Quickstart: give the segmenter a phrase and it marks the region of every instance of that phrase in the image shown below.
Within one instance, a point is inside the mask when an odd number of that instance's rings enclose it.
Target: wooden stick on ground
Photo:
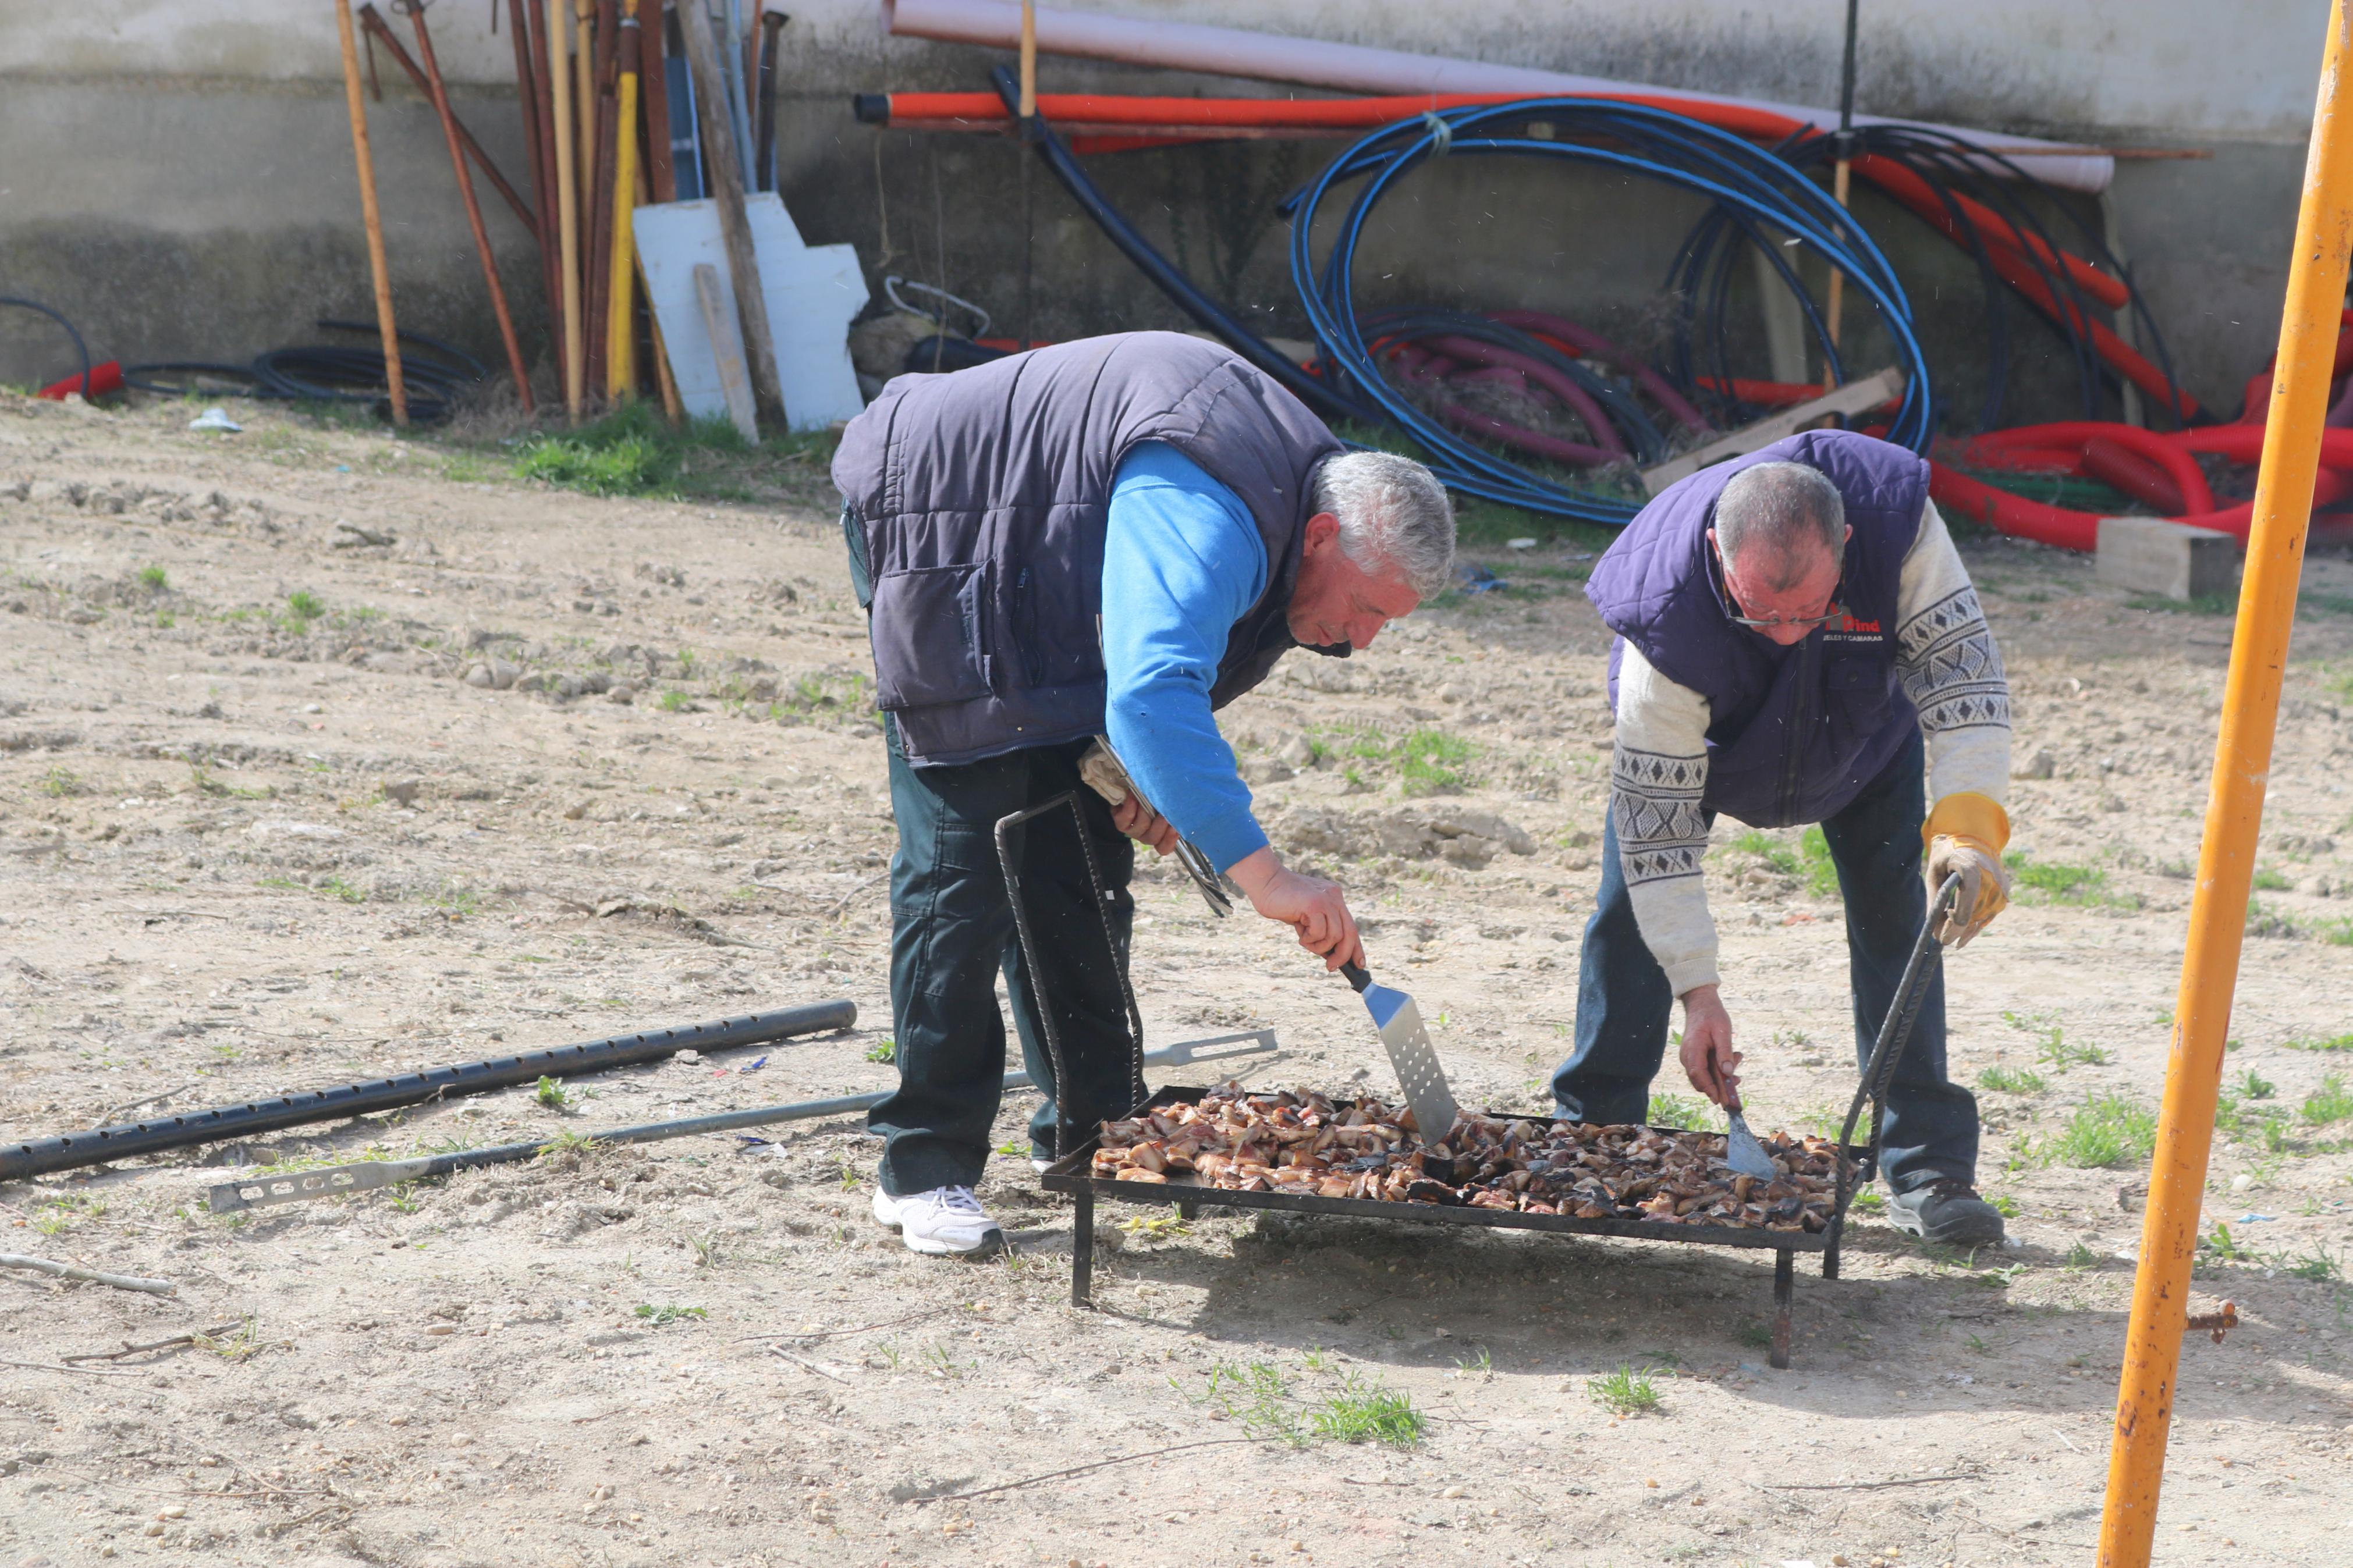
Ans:
[[[114,1274],[24,1255],[0,1253],[0,1268],[35,1271],[69,1280],[92,1283],[122,1289],[158,1295],[176,1295],[177,1285],[170,1280]]]
[[[455,115],[452,111],[427,28],[422,5],[413,8],[410,14],[432,100],[444,130],[454,171],[522,407],[526,415],[535,410],[528,370],[524,362],[494,255],[488,237]]]
[[[163,1340],[138,1344],[126,1343],[119,1350],[102,1352],[84,1352],[60,1358],[60,1364],[69,1365],[85,1362],[115,1360],[132,1355],[164,1350],[195,1345],[201,1339],[215,1337],[236,1331],[241,1325],[232,1323],[204,1330],[196,1331]]]
[[[715,199],[757,416],[780,432],[788,429],[770,327],[745,206],[744,174],[729,114],[722,69],[709,22],[698,3],[678,6],[702,132],[709,192]]]
[[[407,401],[400,358],[370,143],[368,138],[353,16],[346,0],[332,0],[337,18],[349,119],[351,125],[390,405],[396,427],[406,428],[409,423]]]
[[[744,360],[743,339],[725,310],[726,300],[714,267],[706,262],[694,266],[692,278],[730,418],[745,442],[757,444],[757,433],[754,400]]]

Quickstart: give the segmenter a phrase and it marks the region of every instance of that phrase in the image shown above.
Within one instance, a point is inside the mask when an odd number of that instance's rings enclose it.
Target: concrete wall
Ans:
[[[0,7],[0,287],[53,302],[84,326],[101,358],[247,357],[260,347],[313,338],[315,314],[366,315],[369,296],[332,13],[317,0],[83,0],[74,7]],[[1875,2],[1866,9],[1858,100],[1866,110],[2122,144],[2208,148],[2204,162],[2126,161],[2114,188],[2119,230],[2194,392],[2234,411],[2239,384],[2272,350],[2326,7],[2322,0],[2244,0],[2217,26],[2215,7],[2159,0]],[[879,133],[850,120],[852,91],[984,86],[994,52],[881,37],[870,0],[812,0],[791,9],[779,153],[786,199],[811,241],[855,243],[872,269],[941,283],[1012,319],[1019,289],[1018,162],[1011,146],[985,138]],[[1099,7],[1825,104],[1836,95],[1840,0],[1735,5],[1720,0],[1561,0],[1515,6],[1331,0],[1123,0]],[[1690,215],[1683,201],[1586,175],[1457,165],[1400,204],[1380,267],[1405,295],[1481,303],[1546,303],[1638,337],[1657,314],[1654,287]],[[1273,201],[1337,149],[1321,141],[1172,150],[1094,159],[1105,190],[1207,286],[1276,331],[1299,329]],[[496,359],[497,341],[434,116],[387,60],[371,121],[403,321]],[[1032,187],[1039,332],[1050,336],[1178,321],[1041,172]],[[460,114],[519,183],[523,171],[509,40],[478,4],[436,7],[430,17]],[[1873,226],[1912,282],[1933,359],[1964,393],[1983,370],[1985,336],[1973,279],[1950,250],[1894,214]],[[2073,374],[2031,321],[2016,311],[2018,387],[2006,418],[2071,413]],[[1264,93],[1266,87],[1048,58],[1041,73],[1049,89]],[[533,353],[545,342],[533,247],[501,202],[485,190],[484,207]],[[66,351],[42,323],[0,311],[0,381],[63,374]]]

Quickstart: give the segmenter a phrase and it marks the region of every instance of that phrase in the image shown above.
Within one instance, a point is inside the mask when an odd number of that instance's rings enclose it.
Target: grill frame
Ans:
[[[1163,1184],[1125,1183],[1092,1174],[1091,1163],[1102,1138],[1099,1131],[1040,1173],[1041,1189],[1071,1196],[1075,1202],[1071,1303],[1091,1308],[1094,1206],[1098,1200],[1151,1205],[1173,1205],[1188,1219],[1203,1206],[1265,1210],[1398,1222],[1465,1226],[1731,1247],[1776,1254],[1775,1303],[1770,1364],[1788,1368],[1796,1254],[1822,1253],[1824,1277],[1836,1278],[1837,1247],[1846,1215],[1846,1203],[1836,1204],[1825,1229],[1812,1232],[1526,1214],[1519,1211],[1216,1188],[1182,1175]],[[1153,1093],[1131,1115],[1199,1100],[1207,1088],[1170,1086]],[[1849,1162],[1862,1163],[1867,1151],[1847,1144],[1840,1152]],[[1524,1118],[1546,1123],[1555,1119],[1547,1115]]]

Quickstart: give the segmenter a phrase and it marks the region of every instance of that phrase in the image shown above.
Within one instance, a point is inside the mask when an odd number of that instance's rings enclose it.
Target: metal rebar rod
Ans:
[[[616,1037],[510,1057],[466,1063],[209,1110],[0,1146],[0,1180],[12,1180],[306,1124],[340,1120],[444,1098],[469,1095],[534,1081],[542,1076],[560,1078],[661,1059],[687,1047],[721,1049],[850,1026],[858,1016],[854,1002],[840,999],[732,1019]]]
[[[539,232],[533,208],[506,179],[468,128],[454,114],[450,117],[466,153],[511,207],[519,220],[535,234]],[[360,6],[356,14],[372,44],[380,39],[428,101],[436,97],[429,78],[401,44],[373,4]],[[529,47],[519,26],[514,32],[519,51]],[[531,134],[527,129],[527,149]]]
[[[530,379],[468,165],[462,132],[450,107],[445,83],[434,51],[422,5],[411,8],[410,15],[431,99],[445,132],[455,175],[522,407],[526,416],[535,409]]]
[[[333,1195],[449,1175],[459,1171],[533,1160],[565,1141],[542,1140],[390,1162],[370,1162],[279,1174],[264,1171],[211,1188],[211,1212],[225,1213]],[[589,1134],[576,1142],[596,1144],[644,1143],[855,1113],[880,1104],[895,1091],[881,1090],[638,1125]],[[1153,1066],[1169,1066],[1266,1053],[1278,1047],[1272,1030],[1260,1030],[1173,1045],[1148,1055]],[[1035,1086],[1026,1070],[1004,1076],[999,1092]]]

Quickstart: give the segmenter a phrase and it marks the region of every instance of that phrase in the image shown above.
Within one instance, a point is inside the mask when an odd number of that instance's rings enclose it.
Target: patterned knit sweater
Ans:
[[[1701,870],[1709,831],[1700,805],[1709,770],[1704,738],[1712,716],[1704,696],[1664,677],[1629,644],[1620,658],[1610,807],[1623,870],[1640,930],[1677,994],[1718,982],[1717,941]],[[2011,738],[2008,689],[2000,655],[1964,565],[1933,502],[1928,502],[1899,576],[1898,676],[1918,712],[1927,749],[1930,799],[1969,791],[2005,803]]]

